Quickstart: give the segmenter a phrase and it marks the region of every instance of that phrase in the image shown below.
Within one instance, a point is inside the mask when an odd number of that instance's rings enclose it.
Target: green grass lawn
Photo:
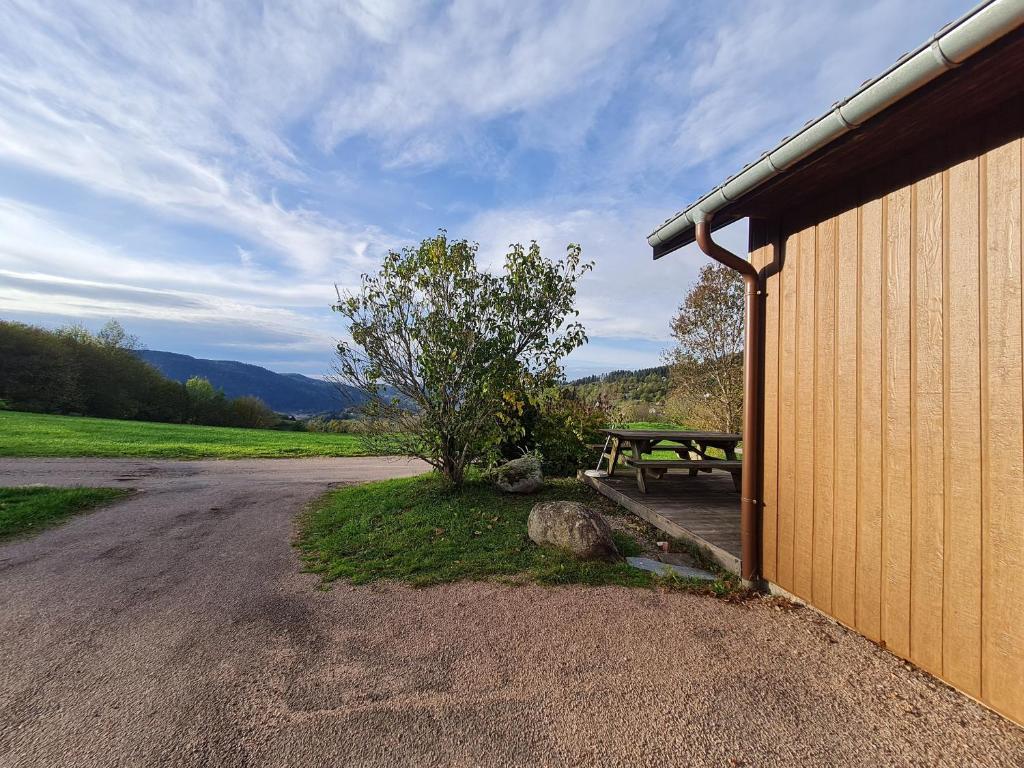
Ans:
[[[113,488],[61,488],[39,487],[17,487],[13,488],[0,488],[0,540],[22,534],[31,533],[61,522],[72,515],[80,513],[125,496],[130,491]]]
[[[620,427],[624,429],[641,430],[685,430],[689,429],[688,427],[668,422],[628,422]]]
[[[168,424],[39,414],[0,410],[0,456],[40,457],[44,456],[149,457],[190,459],[209,458],[262,458],[365,455],[357,436],[345,434],[308,433],[267,430]]]
[[[649,587],[662,582],[707,590],[707,585],[659,578],[621,563],[582,561],[560,551],[536,546],[527,536],[527,517],[532,506],[541,501],[564,499],[583,501],[607,514],[625,514],[573,479],[552,479],[545,490],[530,496],[505,495],[480,480],[468,482],[461,491],[450,491],[435,474],[418,477],[354,486],[330,492],[314,503],[303,517],[297,542],[309,570],[322,575],[325,581],[342,579],[358,585],[388,578],[422,586],[461,580],[494,579],[516,583],[530,581],[545,584],[612,584]],[[622,555],[639,554],[638,543],[623,533],[614,534]]]

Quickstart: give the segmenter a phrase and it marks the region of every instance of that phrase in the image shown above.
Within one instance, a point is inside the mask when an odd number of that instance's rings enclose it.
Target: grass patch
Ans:
[[[0,411],[0,456],[19,457],[40,457],[44,456],[143,457],[189,459],[212,458],[268,458],[365,455],[365,451],[357,436],[346,434],[305,433],[268,430],[169,424],[29,413],[12,411]]]
[[[635,430],[686,430],[690,428],[683,425],[679,425],[669,422],[642,422],[630,422],[625,424],[620,428]]]
[[[527,516],[535,502],[564,499],[582,501],[600,509],[597,495],[573,479],[550,480],[545,491],[525,497],[504,494],[476,479],[459,491],[452,491],[434,474],[417,477],[354,486],[330,492],[315,502],[303,517],[297,543],[309,570],[329,581],[339,578],[358,585],[388,578],[423,586],[466,579],[475,580],[493,579],[515,583],[527,581],[550,585],[576,583],[593,585],[610,584],[639,587],[676,582],[670,585],[697,588],[697,582],[663,579],[620,563],[582,561],[556,550],[539,547],[527,538]],[[635,539],[616,531],[615,540],[623,556],[641,552]]]
[[[115,488],[61,488],[39,487],[16,487],[12,488],[0,488],[0,540],[23,534],[32,533],[59,523],[72,516],[128,495],[129,491]]]

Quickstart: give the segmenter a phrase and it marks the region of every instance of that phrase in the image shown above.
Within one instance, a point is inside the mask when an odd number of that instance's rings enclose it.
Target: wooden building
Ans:
[[[657,258],[694,240],[702,223],[709,231],[740,218],[750,219],[750,254],[761,293],[753,302],[757,374],[751,413],[762,439],[748,449],[744,470],[756,473],[757,549],[755,572],[772,587],[790,593],[1018,722],[1024,723],[1024,223],[1024,2],[997,0],[979,6],[795,135],[660,227],[649,239]]]

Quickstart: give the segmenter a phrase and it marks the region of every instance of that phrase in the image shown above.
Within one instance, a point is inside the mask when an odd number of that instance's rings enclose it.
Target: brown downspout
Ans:
[[[743,451],[743,467],[741,483],[741,577],[752,582],[759,574],[760,569],[758,477],[762,463],[760,425],[761,396],[760,389],[762,351],[761,346],[761,303],[763,298],[758,272],[750,262],[723,248],[711,239],[710,215],[706,215],[695,224],[696,242],[703,252],[723,265],[740,273],[745,287],[744,360]]]

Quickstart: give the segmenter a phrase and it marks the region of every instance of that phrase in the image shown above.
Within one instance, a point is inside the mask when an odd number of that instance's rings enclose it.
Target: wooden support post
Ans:
[[[612,446],[608,464],[607,474],[610,478],[614,473],[620,451],[620,439],[617,437],[612,437]]]
[[[699,452],[692,450],[687,450],[688,458],[692,460],[696,460],[702,458]],[[698,469],[694,468],[688,471],[689,477],[696,477],[698,474]],[[691,447],[698,447],[694,442]]]
[[[644,470],[642,467],[636,467],[636,474],[637,484],[640,492],[646,494],[647,491],[646,486]],[[633,457],[637,460],[643,458],[639,441],[635,440],[631,444]]]

